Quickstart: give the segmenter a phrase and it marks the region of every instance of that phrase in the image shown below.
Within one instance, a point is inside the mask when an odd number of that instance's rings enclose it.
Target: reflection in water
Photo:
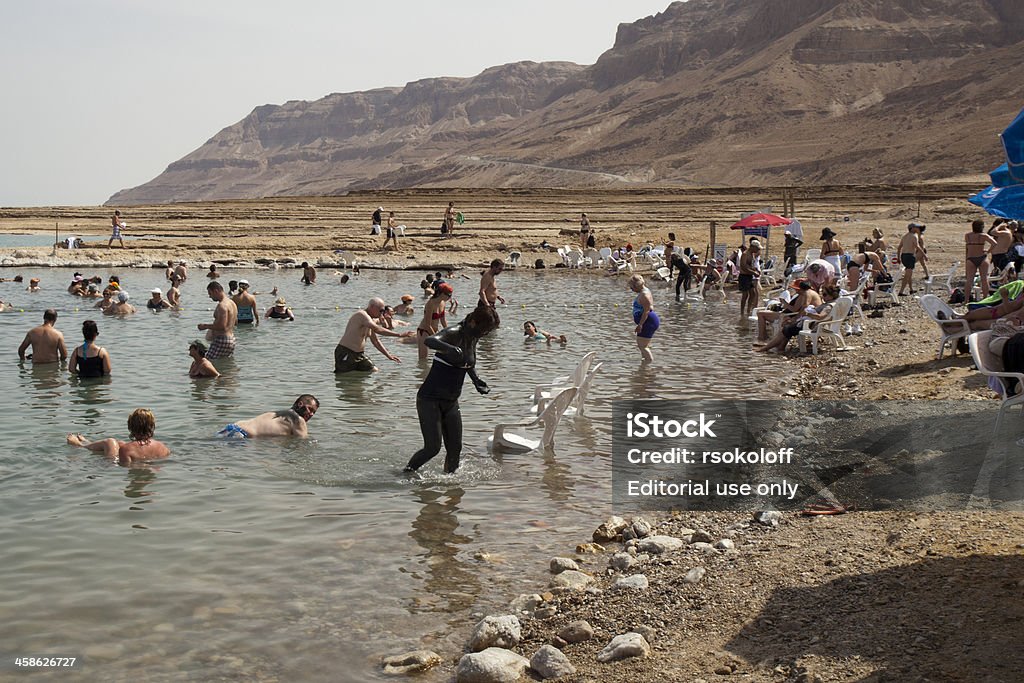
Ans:
[[[155,492],[151,490],[147,490],[147,487],[155,481],[157,472],[161,468],[151,464],[134,464],[127,469],[128,479],[124,492],[125,497],[132,499],[142,499],[134,501],[137,503],[143,503],[148,502]]]
[[[16,402],[31,410],[44,412],[49,421],[54,422],[58,420],[59,409],[63,393],[62,389],[66,386],[65,371],[65,363],[49,363],[36,365],[31,363],[19,362],[19,384],[26,394],[21,401]]]
[[[71,403],[78,407],[75,411],[73,419],[75,423],[91,427],[98,425],[103,414],[103,410],[98,406],[113,402],[113,392],[111,391],[112,377],[108,375],[96,378],[81,378],[77,375],[71,375],[68,381],[70,389],[69,393]]]
[[[571,469],[568,464],[559,461],[553,449],[546,449],[542,451],[544,470],[541,481],[542,487],[552,501],[560,503],[566,502],[571,499],[574,488],[571,473]]]
[[[480,593],[480,583],[477,573],[458,560],[459,548],[474,541],[473,536],[457,534],[459,505],[465,492],[462,488],[454,487],[442,492],[425,488],[416,490],[415,497],[422,505],[408,535],[426,551],[424,560],[428,574],[424,582],[424,589],[430,594],[446,602],[430,608],[430,601],[423,602],[419,611],[434,611],[453,612],[470,608]]]

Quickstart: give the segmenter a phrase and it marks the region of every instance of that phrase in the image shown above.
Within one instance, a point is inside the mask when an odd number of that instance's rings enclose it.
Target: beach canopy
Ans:
[[[991,186],[968,198],[969,202],[982,208],[993,215],[1009,219],[1024,219],[1024,108],[1000,136],[1006,158],[1005,162],[990,173]]]
[[[731,226],[732,229],[736,229],[765,227],[783,225],[787,225],[791,223],[791,219],[773,214],[769,213],[754,213],[747,216]]]

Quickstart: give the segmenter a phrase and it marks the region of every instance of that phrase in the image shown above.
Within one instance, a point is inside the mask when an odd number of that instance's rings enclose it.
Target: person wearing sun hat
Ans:
[[[283,297],[279,297],[275,302],[274,306],[266,310],[265,317],[268,319],[280,319],[294,321],[294,315],[291,308],[287,307],[286,299]]]
[[[151,290],[151,299],[146,302],[147,309],[154,310],[160,310],[170,308],[170,304],[163,299],[163,294],[161,289],[157,287]]]
[[[397,315],[410,316],[415,314],[415,310],[412,304],[415,298],[407,293],[400,298],[402,303],[395,307],[395,312]]]
[[[827,227],[822,230],[821,237],[822,245],[820,257],[832,265],[836,273],[841,272],[841,265],[840,258],[845,252],[838,240],[836,240],[837,234]]]

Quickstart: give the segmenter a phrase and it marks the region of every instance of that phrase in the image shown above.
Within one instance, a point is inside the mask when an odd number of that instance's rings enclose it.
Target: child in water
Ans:
[[[562,344],[568,343],[566,335],[555,335],[538,329],[533,321],[526,321],[524,324],[524,333],[525,341],[546,341],[549,343],[553,341],[557,341]]]

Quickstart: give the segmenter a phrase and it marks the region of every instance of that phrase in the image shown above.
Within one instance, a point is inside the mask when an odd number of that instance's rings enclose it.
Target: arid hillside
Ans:
[[[144,185],[116,193],[107,203],[119,205],[283,196],[336,195],[352,190],[428,187],[624,187],[642,185],[731,186],[848,183],[892,183],[956,177],[987,172],[999,157],[998,133],[1023,105],[1024,14],[1013,0],[692,0],[671,4],[664,12],[619,27],[615,44],[592,65],[525,62],[494,67],[469,79],[437,78],[372,91],[330,95],[318,101],[260,106]]]

